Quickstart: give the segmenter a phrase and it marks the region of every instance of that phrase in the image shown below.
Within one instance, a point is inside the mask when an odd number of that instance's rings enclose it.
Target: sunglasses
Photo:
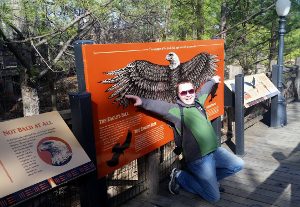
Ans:
[[[185,91],[181,91],[179,94],[182,96],[186,96],[188,94],[194,94],[195,92],[195,90],[193,89],[192,89]]]

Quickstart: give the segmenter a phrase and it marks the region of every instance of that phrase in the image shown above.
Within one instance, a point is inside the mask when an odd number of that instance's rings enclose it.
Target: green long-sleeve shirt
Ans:
[[[195,101],[200,104],[187,105],[182,102],[179,99],[176,104],[166,102],[157,100],[146,99],[142,98],[142,108],[153,113],[157,114],[165,120],[174,124],[176,131],[174,136],[176,145],[182,147],[184,156],[186,161],[190,162],[199,158],[209,153],[214,151],[218,147],[217,141],[217,137],[212,126],[210,121],[206,117],[205,112],[202,107],[212,88],[215,83],[213,80],[210,80],[202,87],[200,91],[196,96]],[[183,133],[183,137],[179,135],[181,135],[181,117],[179,105],[183,107],[184,122]]]

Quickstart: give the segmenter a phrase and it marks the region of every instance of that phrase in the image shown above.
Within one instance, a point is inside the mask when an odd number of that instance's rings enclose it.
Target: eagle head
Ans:
[[[176,68],[180,65],[180,61],[179,58],[176,53],[172,52],[171,52],[167,54],[166,59],[166,60],[170,62],[169,68],[171,69],[175,69]]]
[[[39,145],[38,149],[40,152],[43,151],[48,151],[51,155],[51,157],[52,165],[56,166],[60,166],[65,164],[68,163],[72,156],[72,151],[69,150],[66,144],[60,141],[52,140],[49,140],[45,141]]]

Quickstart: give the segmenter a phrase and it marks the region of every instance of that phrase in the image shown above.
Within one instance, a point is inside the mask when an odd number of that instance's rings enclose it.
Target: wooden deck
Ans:
[[[149,198],[143,194],[125,203],[122,207],[196,207],[204,206],[235,207],[243,206],[260,207],[270,206],[295,207],[300,207],[300,102],[295,102],[288,105],[288,125],[283,128],[274,129],[267,126],[262,123],[258,123],[245,131],[245,150],[246,154],[243,158],[246,164],[244,170],[233,176],[225,179],[221,183],[225,190],[221,195],[221,200],[215,204],[209,204],[199,197],[181,190],[180,195],[172,195],[168,192],[167,185],[168,181],[161,183],[160,188],[159,195]]]

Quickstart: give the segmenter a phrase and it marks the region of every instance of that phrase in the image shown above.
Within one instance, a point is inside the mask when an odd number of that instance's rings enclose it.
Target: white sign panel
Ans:
[[[263,74],[258,74],[246,76],[244,78],[244,106],[247,108],[267,99],[279,94],[279,91],[269,79],[266,75],[262,73]],[[234,92],[235,90],[235,80],[227,80],[226,79],[225,84],[230,90]]]
[[[0,123],[0,207],[10,206],[27,199],[35,195],[48,190],[56,186],[66,182],[79,176],[95,170],[95,167],[58,112],[50,112],[35,116],[16,119]]]

